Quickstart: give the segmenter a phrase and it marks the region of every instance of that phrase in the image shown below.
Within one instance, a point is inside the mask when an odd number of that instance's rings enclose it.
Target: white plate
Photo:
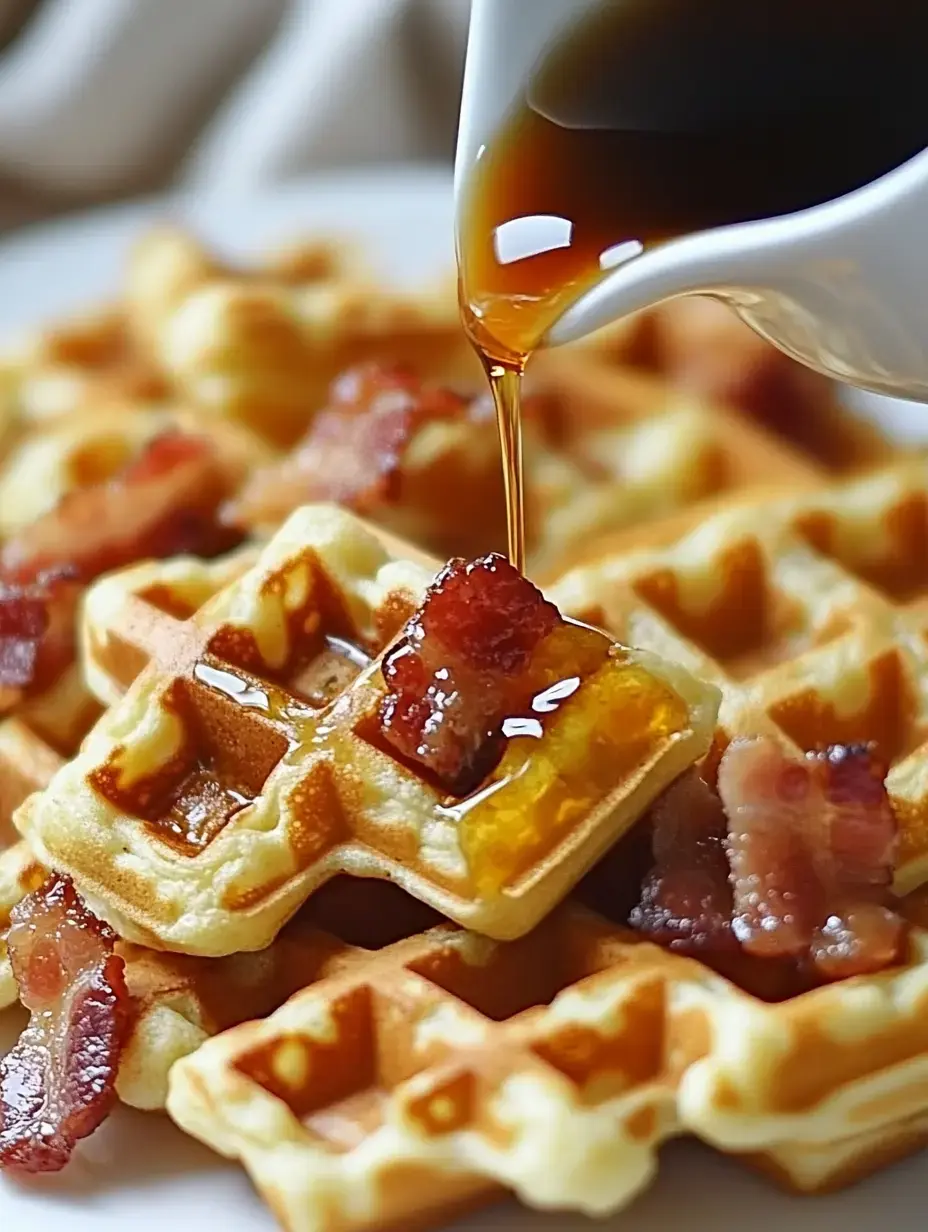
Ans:
[[[154,202],[102,211],[20,234],[0,245],[0,333],[37,324],[115,291],[127,248],[140,230],[154,219],[169,217],[190,225],[234,256],[259,252],[312,229],[361,237],[386,275],[418,282],[448,266],[452,258],[450,190],[444,172],[394,170],[326,176],[249,199]],[[274,1224],[242,1173],[183,1136],[167,1120],[119,1109],[107,1125],[85,1145],[64,1175],[23,1185],[0,1179],[0,1232],[136,1232],[201,1232],[212,1225],[226,1232],[273,1232]],[[927,1158],[919,1155],[838,1196],[794,1200],[712,1152],[688,1142],[666,1149],[658,1182],[631,1209],[602,1224],[559,1214],[543,1216],[510,1205],[493,1208],[456,1225],[457,1232],[593,1232],[597,1228],[626,1232],[778,1232],[789,1224],[791,1232],[873,1232],[890,1221],[894,1232],[923,1232]],[[0,1021],[0,1050],[12,1043],[18,1024],[16,1013]],[[903,412],[903,427],[928,430],[928,412]]]

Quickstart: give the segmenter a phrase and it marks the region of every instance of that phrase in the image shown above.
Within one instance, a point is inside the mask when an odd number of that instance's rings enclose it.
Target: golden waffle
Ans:
[[[460,331],[451,283],[417,295],[388,294],[351,251],[322,240],[244,269],[221,260],[184,231],[163,228],[144,237],[128,262],[123,302],[112,310],[46,331],[0,365],[0,452],[37,424],[66,434],[68,421],[185,407],[191,426],[239,429],[249,465],[263,461],[256,438],[290,445],[325,404],[330,379],[344,368],[371,359],[410,364],[424,377],[478,391],[485,385]],[[598,538],[758,482],[789,489],[819,483],[831,468],[887,456],[890,445],[839,408],[829,387],[756,339],[727,310],[706,300],[664,307],[593,343],[538,355],[530,375],[536,388],[560,403],[554,435],[528,423],[525,445],[529,566],[542,581],[579,562]],[[473,555],[505,545],[497,438],[491,421],[480,432],[451,422],[431,425],[405,459],[399,493],[360,513],[437,553]],[[0,477],[0,525],[20,526],[59,490],[64,442],[28,440]],[[108,429],[102,420],[86,429],[100,443],[91,450],[76,439],[71,447],[82,467],[106,467],[119,453],[118,431],[138,434],[141,428]],[[735,413],[732,405],[747,406],[754,416]],[[265,526],[279,525],[279,509]]]
[[[542,533],[529,558],[533,576],[548,582],[570,567],[626,547],[636,527],[680,510],[684,526],[720,500],[759,487],[769,494],[817,488],[844,472],[868,469],[898,457],[901,452],[876,429],[842,406],[833,386],[761,340],[726,307],[703,297],[669,303],[577,345],[538,354],[529,373],[556,405],[561,453],[580,465],[582,475],[570,475],[553,500],[542,492]],[[526,483],[530,494],[534,483],[529,455]]]
[[[61,745],[73,751],[100,711],[91,698],[77,707],[81,677],[97,702],[107,707],[119,699],[146,664],[153,609],[181,621],[191,616],[205,601],[253,565],[259,549],[249,545],[207,562],[191,555],[143,562],[105,576],[89,588],[84,598],[81,626],[81,667],[67,673],[67,695],[60,687],[49,697],[22,707],[27,717],[39,725],[46,714]],[[160,955],[125,942],[120,949],[127,960],[129,985],[135,999],[146,1006],[120,1078],[120,1098],[138,1107],[163,1106],[167,1072],[176,1057],[234,1021],[231,1009],[254,984],[259,993],[263,960],[241,955],[213,964],[178,956]],[[34,859],[25,841],[17,841],[11,822],[13,812],[32,792],[45,788],[65,760],[29,723],[14,717],[0,725],[0,941],[12,909],[47,873]],[[18,997],[7,959],[0,955],[0,1010],[13,1003]],[[268,1000],[263,1011],[252,994],[240,1016],[243,1020],[274,1007]],[[209,1013],[198,1002],[199,986],[205,979],[211,988]],[[274,980],[278,979],[280,947],[266,951]],[[291,952],[295,929],[287,928],[282,939],[284,955]],[[225,977],[230,978],[231,990],[221,1010]],[[145,1025],[153,1014],[157,1030]],[[158,1091],[161,1103],[153,1103],[152,1091]],[[301,986],[298,978],[288,992]]]
[[[210,561],[189,555],[144,562],[111,572],[92,585],[85,594],[79,632],[81,647],[81,668],[87,687],[101,704],[108,707],[120,699],[150,659],[150,647],[170,629],[170,621],[184,622],[214,595],[242,575],[257,562],[259,547],[249,544]]]
[[[902,832],[895,887],[903,895],[928,878],[928,746],[925,742],[928,669],[928,465],[915,459],[848,484],[783,500],[734,502],[670,545],[621,551],[572,571],[551,588],[551,597],[569,613],[602,625],[615,635],[669,657],[720,688],[722,694],[716,755],[735,733],[773,733],[792,748],[806,750],[834,743],[873,741],[890,767],[886,785]]]
[[[574,903],[567,903],[519,941],[495,943],[445,924],[375,952],[379,938],[334,931],[343,948],[338,971],[300,993],[264,1022],[246,1024],[210,1041],[172,1071],[167,1109],[182,1128],[245,1166],[282,1225],[294,1232],[324,1227],[346,1231],[445,1224],[457,1209],[509,1189],[530,1205],[605,1215],[629,1202],[656,1175],[658,1145],[671,1136],[688,1133],[770,1171],[798,1190],[813,1191],[843,1184],[928,1139],[928,935],[915,931],[906,965],[872,978],[847,980],[777,1004],[757,1000],[700,964],[647,943]]]
[[[818,488],[826,476],[820,464],[762,426],[718,402],[679,389],[665,379],[601,363],[592,355],[553,352],[539,372],[539,383],[559,422],[552,433],[559,448],[540,455],[529,447],[526,458],[529,523],[535,518],[537,529],[530,556],[532,575],[548,580],[590,554],[598,554],[604,536],[633,528],[727,495],[762,485],[773,492]]]
[[[556,575],[605,534],[647,522],[706,499],[761,483],[788,490],[817,485],[824,475],[818,465],[756,423],[704,397],[681,391],[665,380],[560,354],[543,357],[524,418],[526,548],[530,575],[544,579]],[[472,555],[506,548],[506,531],[498,432],[488,398],[461,402],[457,412],[410,422],[397,436],[386,434],[371,411],[377,399],[333,411],[328,397],[317,409],[326,409],[318,439],[311,433],[288,457],[257,473],[233,504],[232,518],[247,528],[272,529],[296,506],[331,494],[384,527],[441,556]],[[343,453],[337,453],[337,475],[332,475],[332,441],[341,433]],[[349,447],[359,454],[354,475],[343,459]],[[368,422],[367,438],[356,426]]]
[[[198,420],[189,413],[135,409],[114,405],[77,413],[22,435],[0,463],[0,536],[13,535],[53,507],[69,492],[106,483],[137,457],[159,435],[177,429],[210,438],[227,470],[232,490],[254,466],[269,463],[273,455],[265,443],[242,426]]]
[[[136,252],[128,276],[128,299],[135,335],[144,339],[157,369],[166,375],[180,399],[210,414],[241,420],[279,445],[296,441],[324,401],[331,381],[343,370],[362,361],[378,359],[411,365],[425,376],[448,377],[459,370],[474,374],[478,368],[461,329],[454,297],[444,284],[433,291],[403,294],[389,291],[345,260],[314,261],[292,260],[246,275],[223,268],[188,237],[166,230],[153,235]]]
[[[896,451],[874,426],[843,407],[836,385],[783,354],[745,325],[728,305],[704,296],[686,296],[660,305],[607,328],[578,346],[592,361],[589,371],[594,380],[597,371],[617,367],[660,375],[674,388],[705,400],[735,408],[784,437],[831,472],[858,469],[887,459]]]
[[[322,412],[320,440],[314,428],[287,456],[256,472],[226,508],[227,520],[244,530],[267,533],[275,529],[291,511],[305,504],[331,499],[443,559],[460,555],[471,557],[506,547],[506,517],[498,428],[490,399],[466,400],[436,386],[397,394],[389,372],[381,372],[380,393],[373,396],[372,403],[395,408],[406,403],[410,411],[406,424],[388,433],[364,405],[331,410],[331,396]],[[548,456],[545,440],[528,424],[525,444],[529,459],[529,472],[533,477],[539,466],[539,455]],[[426,403],[447,401],[446,412],[416,419],[420,392]],[[527,514],[533,538],[538,520],[533,499]],[[333,475],[332,441],[341,440]],[[378,384],[371,369],[370,385]]]
[[[111,306],[78,314],[52,326],[31,331],[6,345],[0,355],[0,444],[12,429],[35,427],[66,416],[111,405],[152,408],[163,404],[172,393],[166,374],[158,367],[156,336],[166,316],[188,295],[208,281],[247,277],[218,260],[192,236],[178,229],[161,227],[142,237],[127,263],[123,300]],[[346,278],[356,265],[348,253],[328,242],[298,248],[276,259],[259,264],[253,275],[278,284],[308,283],[322,279]]]
[[[324,971],[333,948],[304,913],[284,928],[268,948],[256,953],[209,959],[153,952],[124,941],[116,946],[126,963],[126,982],[134,1003],[133,1028],[120,1065],[117,1089],[121,1101],[142,1110],[164,1108],[169,1070],[177,1059],[195,1050],[206,1038],[242,1021],[266,1015]],[[0,1012],[18,1001],[18,992],[6,952],[4,937],[13,907],[46,879],[47,871],[35,858],[25,840],[17,840],[10,816],[28,795],[45,787],[66,761],[37,729],[19,717],[0,722]],[[205,596],[247,566],[246,549],[209,563],[187,558],[145,564],[113,575],[127,597],[131,592],[125,581],[132,578],[142,594],[155,584],[178,604],[196,590]],[[71,715],[71,731],[64,721],[69,701],[60,689],[52,710],[58,719],[58,737],[68,737],[67,749],[71,752],[92,720],[83,705]],[[392,902],[393,918],[413,918],[419,925],[426,910],[413,903]],[[92,589],[106,589],[107,580]]]
[[[5,537],[15,550],[21,534],[27,542],[36,521],[48,545],[46,567],[60,565],[66,568],[74,563],[72,555],[84,546],[76,537],[82,526],[80,505],[73,513],[74,535],[68,533],[69,507],[66,499],[82,490],[99,490],[99,509],[105,509],[107,483],[145,455],[145,450],[164,434],[188,429],[212,443],[226,489],[233,491],[253,464],[270,459],[270,449],[238,424],[195,424],[184,412],[127,411],[113,406],[79,413],[21,436],[5,459],[0,460],[0,543]],[[3,716],[16,715],[57,749],[69,754],[100,710],[73,664],[47,688],[43,678],[41,694],[35,691],[37,686],[3,688],[0,709]],[[61,660],[69,661],[70,615],[67,622],[54,634],[61,640]],[[40,519],[47,513],[58,519],[60,511],[59,533],[52,543]]]
[[[505,757],[481,793],[464,803],[447,798],[378,743],[373,725],[384,691],[378,655],[418,603],[434,571],[403,546],[394,555],[360,521],[333,507],[308,507],[291,516],[251,569],[184,622],[150,607],[147,645],[141,620],[131,636],[152,662],[91,732],[77,757],[19,811],[16,822],[47,866],[70,873],[92,909],[111,922],[122,936],[156,948],[215,955],[265,946],[313,890],[339,872],[390,878],[444,913],[491,933],[517,935],[531,928],[670,781],[707,748],[715,718],[716,693],[681,671],[633,650],[607,659],[529,747],[509,742],[526,767],[509,771]]]
[[[260,952],[210,959],[154,952],[130,943],[118,942],[117,951],[125,961],[126,983],[133,1002],[132,1030],[121,1059],[116,1091],[123,1103],[145,1110],[164,1109],[170,1068],[178,1059],[195,1051],[207,1038],[238,1023],[269,1014],[295,992],[324,973],[335,949],[331,940],[320,933],[303,914],[288,924],[270,946]],[[0,853],[0,1011],[18,1001],[18,992],[2,939],[12,910],[25,895],[41,885],[48,874],[33,858],[26,843],[22,840]],[[5,770],[11,749],[9,735],[0,727],[0,757]],[[28,752],[30,745],[20,741],[19,753]]]
[[[164,402],[169,388],[160,373],[138,353],[129,334],[126,312],[116,306],[98,311],[85,313],[46,329],[40,329],[6,345],[0,355],[0,445],[20,431],[34,428],[71,414],[111,404],[151,406]]]
[[[192,1054],[206,1039],[243,1022],[268,1016],[291,995],[338,969],[344,957],[343,933],[363,928],[373,929],[384,944],[429,927],[439,916],[387,883],[351,882],[339,878],[321,890],[264,950],[218,958],[201,958],[153,951],[122,941],[116,948],[125,960],[127,985],[134,1001],[134,1024],[130,1042],[121,1059],[117,1088],[120,1100],[134,1107],[156,1111],[165,1107],[170,1068],[182,1057]]]
[[[333,958],[333,941],[320,933],[303,913],[289,923],[266,949],[255,953],[236,954],[221,958],[202,958],[155,952],[127,942],[117,944],[117,951],[125,960],[126,983],[133,1000],[133,1030],[121,1059],[116,1090],[123,1103],[146,1110],[162,1110],[166,1104],[169,1070],[179,1059],[194,1052],[209,1037],[245,1021],[266,1016],[302,987],[326,973]]]

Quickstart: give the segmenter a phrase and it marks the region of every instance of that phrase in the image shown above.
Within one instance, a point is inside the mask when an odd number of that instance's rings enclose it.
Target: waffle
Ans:
[[[112,405],[150,408],[163,405],[173,392],[166,374],[158,367],[157,335],[165,318],[182,299],[209,281],[247,277],[219,260],[188,233],[176,228],[160,227],[143,236],[130,255],[126,268],[122,300],[104,308],[84,312],[51,326],[33,330],[7,344],[0,355],[0,444],[19,427],[36,427],[67,416]],[[268,282],[287,285],[347,277],[356,266],[347,253],[328,242],[304,245],[258,265],[254,273]]]
[[[889,459],[896,450],[873,425],[844,408],[835,385],[777,350],[741,321],[728,305],[704,296],[684,296],[621,321],[580,344],[592,378],[617,368],[659,375],[676,389],[700,398],[737,409],[787,439],[829,471],[840,472],[864,468]]]
[[[292,443],[302,434],[315,411],[324,404],[328,387],[336,375],[364,359],[410,364],[425,376],[448,378],[452,372],[478,373],[476,362],[463,336],[454,297],[444,285],[432,291],[402,294],[388,291],[331,248],[326,261],[318,246],[247,275],[225,269],[184,235],[168,231],[156,233],[138,250],[128,275],[128,300],[135,333],[144,339],[157,371],[164,373],[181,399],[207,413],[243,421],[278,444]]]
[[[532,575],[550,581],[577,561],[600,553],[605,536],[626,533],[643,524],[652,525],[679,511],[687,516],[714,500],[761,486],[770,492],[812,490],[822,485],[827,475],[819,461],[749,418],[708,397],[682,390],[661,376],[633,371],[582,353],[566,351],[545,356],[536,378],[557,422],[549,431],[554,447],[540,456],[529,447],[526,457],[529,521],[535,520],[535,537],[529,546]]]
[[[273,456],[265,442],[239,425],[203,422],[186,412],[142,409],[114,405],[75,414],[22,435],[0,463],[0,536],[10,536],[25,528],[72,491],[105,483],[132,461],[157,435],[178,429],[210,438],[228,471],[230,488],[234,489],[253,466],[270,462]]]
[[[304,916],[297,916],[263,952],[211,959],[159,953],[122,941],[116,947],[125,962],[126,983],[133,1002],[132,1030],[120,1061],[117,1090],[121,1102],[143,1110],[164,1109],[170,1069],[177,1060],[195,1051],[207,1038],[244,1021],[265,1016],[309,982],[325,973],[335,946]],[[22,840],[0,853],[0,1011],[17,1002],[19,993],[2,942],[11,911],[22,898],[43,883],[48,873],[34,859],[26,843]],[[0,727],[0,756],[5,770],[13,752],[22,757],[32,756],[36,777],[33,787],[41,787],[40,776],[53,773],[52,760],[43,766],[28,733],[10,731],[15,719]]]
[[[673,1135],[690,1134],[772,1173],[799,1191],[818,1191],[843,1184],[928,1138],[924,1077],[928,1071],[928,935],[915,931],[906,965],[871,979],[855,979],[776,1004],[755,999],[698,963],[655,947],[571,901],[519,941],[495,943],[445,923],[382,949],[375,929],[333,931],[341,950],[337,971],[300,993],[264,1022],[245,1024],[210,1041],[172,1071],[167,1109],[180,1126],[221,1153],[242,1162],[283,1226],[293,1232],[443,1225],[455,1211],[509,1189],[530,1205],[603,1215],[627,1204],[656,1175],[658,1146]]]
[[[78,315],[52,327],[31,331],[21,338],[9,341],[0,355],[0,408],[0,444],[4,444],[19,431],[36,428],[62,417],[107,405],[155,406],[165,400],[169,388],[160,373],[138,353],[130,338],[125,310],[119,305]]]
[[[570,614],[602,625],[615,635],[674,660],[721,689],[722,701],[713,759],[735,733],[772,733],[795,751],[831,744],[873,741],[890,767],[886,784],[901,831],[895,890],[905,895],[928,878],[928,746],[924,743],[928,654],[928,554],[928,469],[922,460],[910,460],[853,482],[787,498],[735,501],[695,527],[688,535],[664,547],[662,531],[654,531],[658,546],[627,548],[572,571],[551,588],[552,597]]]
[[[117,1089],[121,1102],[145,1110],[163,1109],[166,1100],[168,1072],[177,1059],[194,1051],[206,1038],[242,1021],[266,1015],[324,971],[334,948],[330,939],[319,932],[307,910],[286,926],[269,947],[257,953],[209,959],[154,952],[125,941],[116,948],[125,960],[127,985],[134,1002],[134,1025],[120,1065]],[[91,587],[85,599],[84,628],[96,630],[93,651],[106,646],[107,620],[121,633],[131,633],[148,603],[176,618],[191,614],[211,596],[254,563],[258,549],[248,547],[208,562],[191,557],[146,562],[109,575]],[[10,815],[28,795],[45,787],[66,760],[26,721],[15,717],[0,724],[0,846],[0,899],[0,1011],[14,1003],[19,995],[1,939],[13,907],[48,876],[23,839],[17,842]],[[85,659],[84,667],[101,703],[120,698],[143,665],[138,657],[147,643],[140,637],[137,644],[128,641],[109,645],[110,653]],[[49,710],[57,719],[56,735],[71,752],[91,722],[83,707],[72,714],[70,728],[64,722],[70,700],[60,688]],[[394,898],[389,904],[394,919],[413,919],[418,927],[429,912],[411,900],[398,903]],[[316,914],[326,901],[325,891],[309,909]],[[27,708],[25,714],[35,723],[35,711]],[[72,689],[71,702],[84,694]],[[77,671],[67,678],[78,684]]]
[[[604,534],[650,521],[715,496],[762,482],[785,489],[817,485],[825,475],[820,464],[762,426],[704,395],[682,391],[662,377],[639,373],[576,354],[544,354],[528,383],[523,419],[526,545],[530,574],[543,579],[555,575]],[[410,413],[400,417],[394,375],[388,370],[378,375],[369,368],[340,383],[318,404],[313,426],[292,453],[267,470],[259,470],[233,503],[230,517],[248,529],[273,529],[288,512],[306,502],[332,498],[442,557],[505,549],[506,531],[498,432],[490,398],[447,397],[430,385],[403,387]]]
[[[116,948],[125,961],[126,984],[133,1001],[133,1023],[130,1038],[120,1060],[116,1091],[123,1104],[153,1112],[165,1108],[170,1070],[178,1060],[193,1053],[208,1038],[245,1021],[266,1016],[302,987],[325,974],[334,958],[332,941],[321,935],[308,918],[300,915],[288,924],[269,947],[257,953],[237,954],[215,959],[155,952],[123,941]]]
[[[84,598],[80,628],[81,663],[68,674],[71,689],[81,688],[87,699],[87,715],[78,714],[71,732],[61,730],[61,719],[67,712],[59,696],[42,699],[37,721],[47,712],[57,720],[58,739],[72,752],[101,710],[119,700],[147,662],[148,637],[133,635],[139,621],[144,631],[153,608],[163,618],[186,619],[209,598],[254,563],[258,549],[246,546],[210,561],[185,556],[140,563],[105,576],[89,588]],[[157,955],[127,944],[123,951],[137,960],[129,965],[129,980],[134,996],[151,1007],[152,1014],[177,1026],[176,1043],[164,1044],[165,1030],[156,1033],[161,1047],[133,1044],[131,1050],[120,1089],[123,1100],[139,1107],[159,1106],[142,1089],[165,1091],[169,1061],[152,1060],[155,1055],[176,1059],[185,1043],[200,1040],[205,1016],[192,1008],[182,1022],[156,1006],[163,989],[177,1000],[179,981],[185,980],[186,1006],[197,989],[187,978],[198,969],[186,960],[165,956],[161,967]],[[27,724],[16,717],[0,725],[0,843],[16,837],[11,822],[13,811],[34,791],[44,789],[65,760]],[[0,853],[0,931],[8,924],[10,910],[46,875],[23,840]],[[0,960],[0,1010],[18,999],[6,959]],[[218,1029],[232,1020],[226,1014],[208,1019]],[[36,723],[36,705],[32,702],[25,711]],[[144,1029],[133,1036],[136,1041],[148,1036]],[[242,958],[242,971],[251,970]],[[242,1018],[260,1011],[251,1008]]]
[[[107,707],[116,704],[149,661],[152,645],[169,634],[172,620],[180,626],[221,589],[231,584],[257,562],[259,548],[248,545],[209,561],[191,555],[147,561],[108,574],[90,587],[85,595],[80,626],[81,669],[88,689],[101,704]]]
[[[348,895],[340,878],[323,888],[281,932],[271,945],[260,952],[239,954],[216,959],[155,952],[123,941],[117,947],[126,964],[126,979],[135,1009],[132,1037],[121,1059],[117,1089],[123,1103],[146,1110],[163,1110],[166,1104],[170,1069],[180,1059],[195,1052],[205,1040],[243,1022],[266,1017],[299,990],[338,970],[344,955],[344,943],[333,934],[332,927],[356,931],[359,919],[376,917],[379,935],[392,941],[406,933],[428,928],[438,916],[388,883],[352,883]]]
[[[206,1038],[240,1022],[266,1015],[323,971],[334,948],[303,913],[285,927],[269,947],[257,953],[207,959],[155,952],[123,941],[116,948],[125,960],[127,985],[134,1002],[133,1028],[120,1065],[117,1090],[122,1102],[147,1111],[165,1107],[168,1072],[177,1059],[194,1051]],[[12,910],[25,895],[42,884],[48,874],[23,839],[17,842],[11,814],[33,792],[43,790],[67,761],[38,729],[35,708],[25,707],[23,716],[0,722],[0,1011],[18,1001],[18,992],[2,940]],[[88,604],[102,616],[118,593],[123,604],[130,604],[134,596],[152,596],[177,613],[185,602],[193,609],[233,577],[241,574],[255,556],[254,549],[243,549],[211,562],[188,558],[143,563],[99,581],[88,593]],[[79,674],[74,670],[64,679],[71,692],[59,686],[55,698],[42,700],[57,720],[56,735],[71,753],[100,708],[87,709],[86,694],[77,688]],[[109,690],[119,697],[131,681],[116,673],[106,678]],[[424,909],[405,905],[405,915],[421,921]]]
[[[290,446],[326,404],[329,382],[342,369],[367,360],[409,364],[426,378],[480,392],[486,383],[462,338],[450,283],[416,295],[387,293],[354,252],[327,240],[306,243],[245,268],[228,264],[180,229],[161,228],[142,238],[127,264],[122,302],[107,311],[45,331],[0,362],[0,454],[15,448],[8,480],[0,468],[0,527],[22,525],[59,489],[61,439],[28,441],[19,457],[18,437],[102,414],[182,412],[200,430],[238,429],[248,465],[264,462],[259,442]],[[599,539],[761,481],[778,488],[819,485],[832,471],[890,456],[891,445],[840,408],[830,387],[755,338],[724,307],[696,299],[664,307],[587,344],[537,355],[529,382],[555,405],[555,425],[527,422],[525,446],[529,569],[543,583],[584,558]],[[506,546],[496,431],[489,419],[479,431],[463,423],[432,424],[411,446],[398,482],[385,499],[354,510],[439,555],[473,555]],[[120,441],[101,423],[96,451],[73,445],[82,467],[117,457]],[[277,529],[283,513],[274,508],[261,530]],[[294,503],[326,497],[309,491]]]
[[[45,864],[70,874],[91,907],[127,938],[155,948],[213,956],[263,947],[314,889],[339,872],[393,879],[444,914],[494,934],[517,934],[531,928],[666,785],[707,748],[714,721],[715,691],[649,656],[631,651],[608,657],[571,704],[553,718],[522,769],[527,747],[511,740],[515,769],[504,758],[484,794],[463,803],[446,796],[379,744],[372,724],[384,692],[378,655],[416,606],[433,574],[434,563],[415,563],[404,546],[393,556],[362,523],[333,507],[309,507],[293,515],[247,572],[183,623],[154,607],[127,637],[152,660],[126,694],[98,723],[76,758],[18,812],[17,823]],[[512,817],[520,818],[519,839],[510,839]]]
[[[93,560],[94,532],[106,533],[106,511],[111,493],[120,512],[110,523],[122,522],[133,496],[119,489],[120,474],[145,461],[147,450],[158,451],[162,437],[190,428],[199,437],[208,437],[218,464],[214,498],[237,487],[252,464],[271,457],[267,446],[236,424],[197,425],[184,412],[127,411],[111,407],[77,414],[21,436],[5,459],[0,459],[0,540],[13,561],[34,556],[44,570],[75,567],[89,569],[91,575],[101,567],[99,555]],[[57,750],[70,755],[100,709],[85,687],[80,671],[73,665],[71,639],[74,615],[65,605],[51,603],[53,658],[38,678],[19,686],[15,672],[0,693],[0,716],[16,716]],[[6,655],[16,654],[15,593],[3,588],[15,616],[4,632]],[[176,533],[184,536],[187,509],[176,509]],[[234,532],[216,532],[216,541],[235,540]],[[132,551],[130,524],[121,550]],[[87,504],[77,496],[83,490]]]

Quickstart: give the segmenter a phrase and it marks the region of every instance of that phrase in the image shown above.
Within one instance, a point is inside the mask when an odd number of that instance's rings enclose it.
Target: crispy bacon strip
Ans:
[[[225,493],[226,479],[217,453],[209,440],[172,430],[152,440],[137,459],[109,482],[68,493],[55,507],[6,544],[0,556],[0,574],[10,583],[29,583],[45,570],[70,566],[84,584],[105,572],[144,558],[194,551],[204,555],[214,554],[235,542],[231,535],[216,525],[216,510]]]
[[[367,515],[380,502],[397,502],[401,497],[403,468],[409,448],[425,425],[436,420],[469,419],[473,405],[453,391],[423,384],[406,369],[369,364],[347,371],[331,386],[329,406],[318,413],[305,437],[282,462],[257,471],[223,514],[228,523],[245,527],[276,524],[299,505],[314,501],[333,501]],[[484,413],[474,403],[473,415]]]
[[[889,908],[888,897],[896,839],[895,821],[883,782],[884,772],[867,746],[837,746],[809,755],[802,763],[791,760],[773,739],[734,740],[719,766],[719,793],[729,819],[729,852],[734,900],[733,930],[748,953],[771,957],[788,955],[811,962],[820,978],[831,980],[882,969],[899,958],[905,937],[904,924]]]
[[[173,431],[154,439],[135,462],[109,482],[68,493],[56,507],[7,543],[0,554],[0,706],[13,704],[21,691],[44,689],[74,657],[74,615],[82,587],[104,572],[146,557],[161,557],[187,551],[210,556],[233,545],[238,536],[217,524],[217,509],[226,492],[227,477],[209,440]]]
[[[732,897],[725,843],[728,825],[720,800],[693,769],[669,787],[651,809],[653,868],[643,882],[640,901],[633,909],[629,921],[633,928],[669,949],[696,954],[708,951],[719,953],[738,950],[732,927]]]
[[[461,796],[476,788],[497,761],[503,745],[501,722],[525,703],[525,671],[538,644],[563,622],[556,608],[501,555],[492,554],[468,563],[456,558],[437,576],[417,614],[408,622],[402,638],[386,658],[383,671],[388,690],[379,713],[383,738],[401,754],[427,768],[449,792]]]
[[[828,826],[827,843],[814,851],[819,879],[827,894],[829,915],[812,938],[812,960],[824,978],[841,978],[847,974],[885,967],[898,959],[903,937],[903,922],[887,905],[897,842],[897,826],[884,785],[885,769],[866,746],[834,746],[825,751],[807,756],[825,799]]]
[[[719,793],[729,821],[729,855],[734,895],[734,931],[747,952],[766,957],[800,956],[808,947],[816,920],[821,917],[824,903],[807,853],[823,839],[812,780],[806,765],[787,758],[778,744],[771,739],[735,740],[724,754],[719,771]]]
[[[788,757],[776,740],[759,738],[734,740],[720,760],[717,797],[693,771],[676,782],[655,805],[650,815],[654,866],[642,883],[640,900],[628,916],[631,926],[666,947],[695,954],[740,976],[761,977],[761,967],[783,974],[791,968],[802,986],[878,971],[899,960],[905,941],[905,923],[891,910],[889,898],[897,829],[884,784],[885,769],[867,746],[832,746],[798,761]]]
[[[108,1115],[115,1101],[115,1084],[120,1058],[131,1028],[132,1004],[124,979],[124,961],[114,954],[115,934],[88,911],[67,877],[53,876],[14,909],[7,945],[23,1003],[30,1012],[30,1021],[13,1050],[0,1061],[0,1167],[23,1173],[53,1172],[65,1167],[77,1142],[91,1134]]]

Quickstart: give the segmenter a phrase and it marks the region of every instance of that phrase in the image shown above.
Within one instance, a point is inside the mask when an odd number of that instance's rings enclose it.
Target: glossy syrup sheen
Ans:
[[[340,693],[370,660],[365,650],[343,637],[321,634],[314,640],[319,653],[310,661],[305,653],[296,660],[302,665],[293,684],[285,688],[228,666],[224,661],[203,659],[194,665],[191,682],[178,681],[163,702],[185,737],[166,765],[132,784],[127,782],[121,766],[122,749],[91,776],[92,786],[115,805],[143,819],[152,835],[190,857],[205,849],[241,809],[254,802],[275,764],[296,746],[296,728]]]
[[[530,708],[504,721],[502,730],[507,739],[502,758],[490,779],[469,798],[443,807],[442,812],[459,823],[462,848],[479,894],[495,894],[535,866],[564,836],[612,793],[622,788],[631,774],[646,767],[675,738],[689,729],[690,719],[687,703],[665,682],[625,657],[625,653],[600,631],[567,620],[544,641],[530,671],[537,687]]]

